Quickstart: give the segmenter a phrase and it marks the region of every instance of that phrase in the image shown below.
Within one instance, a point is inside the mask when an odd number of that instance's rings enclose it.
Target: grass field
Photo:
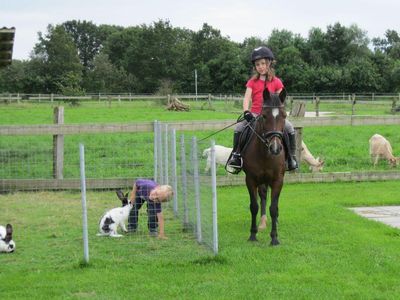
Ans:
[[[88,178],[123,177],[152,176],[153,172],[153,138],[152,133],[124,134],[101,134],[65,135],[64,178],[79,178],[79,160],[78,143],[84,143],[87,153],[86,157]],[[391,143],[395,157],[400,155],[400,138],[397,125],[387,126],[341,126],[319,127],[307,127],[303,129],[303,139],[314,156],[318,156],[325,160],[324,172],[366,171],[391,169],[386,161],[381,160],[375,168],[370,161],[368,140],[373,134],[378,133],[386,137]],[[0,178],[52,178],[52,136],[5,136],[0,139],[0,162],[3,166],[0,170]],[[231,147],[233,133],[231,128],[211,137],[217,144]],[[187,142],[194,135],[200,139],[211,134],[211,130],[201,132],[177,132],[178,144],[180,134],[185,134]],[[199,145],[199,152],[210,146],[210,140],[206,140]],[[205,159],[200,158],[200,167],[203,171],[205,164]],[[304,163],[300,172],[310,172]],[[221,167],[217,173],[224,176],[224,171]],[[180,149],[178,145],[178,159]]]
[[[16,193],[0,195],[0,220],[6,220],[14,225],[14,237],[17,247],[16,253],[0,255],[0,299],[240,299],[397,299],[400,292],[398,281],[400,274],[400,231],[382,224],[362,218],[350,211],[347,207],[366,205],[384,205],[399,204],[400,182],[376,182],[368,183],[296,184],[285,185],[280,200],[279,237],[282,245],[273,248],[269,246],[269,232],[258,233],[259,242],[248,242],[250,223],[248,196],[244,186],[218,189],[219,255],[215,257],[203,247],[183,234],[171,234],[173,218],[168,216],[166,232],[171,238],[165,241],[142,237],[141,243],[136,243],[136,237],[131,235],[118,239],[101,238],[96,236],[98,218],[110,204],[106,199],[112,196],[111,192],[101,193],[88,192],[90,262],[88,266],[82,264],[81,202],[79,193],[61,192]]]
[[[273,248],[269,246],[269,230],[259,233],[257,243],[247,242],[250,226],[249,200],[245,186],[218,188],[219,254],[214,257],[206,247],[197,244],[191,235],[179,230],[180,223],[172,215],[171,211],[166,211],[166,232],[170,239],[164,241],[151,238],[146,235],[129,235],[119,239],[100,238],[96,236],[98,220],[105,210],[116,205],[114,192],[88,192],[88,208],[90,261],[89,265],[83,264],[81,202],[79,192],[45,192],[0,194],[0,224],[13,223],[17,249],[14,254],[0,254],[0,299],[281,299],[397,299],[400,292],[398,281],[400,274],[400,231],[382,224],[364,219],[351,212],[346,207],[376,205],[399,205],[400,182],[391,182],[311,184],[289,184],[284,186],[280,201],[279,236],[281,245]],[[78,176],[77,144],[83,141],[87,149],[94,148],[93,156],[87,155],[87,177],[144,176],[143,164],[152,160],[152,134],[125,134],[103,135],[69,135],[65,140],[65,178]],[[362,170],[372,170],[368,154],[368,138],[375,133],[385,135],[392,143],[395,155],[399,155],[400,139],[397,126],[304,127],[303,137],[312,153],[325,159],[324,172]],[[239,109],[221,102],[215,110],[194,109],[190,112],[167,112],[155,102],[144,101],[132,103],[85,103],[79,106],[65,106],[65,123],[123,123],[158,120],[166,121],[193,120],[236,119]],[[1,162],[0,178],[32,176],[36,178],[51,178],[51,137],[7,137],[0,138]],[[0,125],[39,124],[52,124],[53,107],[47,103],[0,105]],[[213,137],[217,144],[229,146],[232,140],[232,130],[227,130]],[[368,106],[362,110],[357,106],[356,113],[387,114],[388,107]],[[338,107],[321,104],[320,110],[341,111]],[[212,132],[187,132],[188,137],[194,134],[200,139]],[[135,157],[137,165],[127,164],[126,157]],[[389,167],[383,162],[376,169],[385,170]],[[225,175],[220,168],[219,175]]]
[[[123,177],[152,176],[153,166],[145,163],[152,160],[153,139],[152,133],[140,133],[136,134],[101,134],[65,135],[65,149],[64,178],[76,178],[80,175],[77,167],[78,157],[78,143],[83,142],[86,148],[94,150],[87,155],[87,176],[92,178],[111,177]],[[329,127],[306,127],[303,131],[303,138],[311,152],[325,160],[324,172],[385,170],[390,168],[383,160],[375,169],[370,162],[368,140],[374,133],[379,133],[388,138],[393,147],[394,155],[399,156],[400,142],[397,126],[333,126]],[[65,105],[65,124],[101,123],[124,123],[159,120],[168,121],[235,119],[240,109],[223,101],[216,103],[217,110],[200,110],[201,105],[193,106],[198,108],[188,112],[167,112],[159,101],[136,101],[134,102],[85,102],[78,106]],[[3,166],[0,172],[0,178],[52,178],[52,162],[49,158],[52,154],[52,136],[5,136],[0,139],[0,162]],[[46,103],[21,103],[0,106],[0,125],[35,124],[52,124],[53,105]],[[389,112],[389,102],[377,102],[369,104],[359,104],[356,109],[368,115],[386,114]],[[349,103],[321,102],[320,110],[335,112],[335,114],[344,113],[352,109]],[[232,129],[230,128],[212,137],[219,145],[232,146]],[[189,139],[194,134],[200,139],[211,134],[211,130],[201,132],[184,132]],[[200,150],[209,147],[209,139],[201,146]],[[309,172],[307,166],[303,165],[300,172]],[[223,175],[224,171],[219,169],[219,175]],[[126,158],[136,158],[127,162]],[[178,132],[178,137],[182,132]]]
[[[164,121],[193,120],[217,120],[236,119],[242,111],[242,105],[240,102],[228,101],[213,101],[210,108],[204,100],[196,102],[194,101],[183,101],[191,106],[191,111],[187,112],[165,111],[165,102],[158,100],[146,100],[144,101],[136,100],[131,102],[122,102],[114,101],[110,103],[106,101],[100,102],[80,102],[79,105],[72,105],[62,102],[44,102],[40,103],[34,102],[24,102],[5,105],[0,105],[0,125],[13,125],[22,124],[26,125],[39,124],[53,124],[53,107],[59,105],[64,106],[65,114],[65,124],[102,123],[117,123],[151,121],[157,120]],[[356,104],[354,112],[355,115],[386,115],[391,114],[391,101],[373,101]],[[330,112],[330,115],[348,115],[352,114],[352,107],[351,102],[343,101],[321,101],[319,107],[319,112]],[[306,111],[315,112],[315,104],[308,100],[306,103]],[[290,105],[288,102],[286,110],[290,110]]]

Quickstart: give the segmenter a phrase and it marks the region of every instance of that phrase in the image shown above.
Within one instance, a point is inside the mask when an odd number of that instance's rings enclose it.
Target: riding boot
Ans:
[[[297,169],[298,167],[296,156],[296,141],[295,134],[294,132],[292,133],[288,133],[289,141],[289,145],[288,166],[288,170],[291,171]]]
[[[233,144],[233,148],[231,156],[226,165],[226,170],[231,173],[233,174],[237,174],[241,171],[242,167],[242,160],[240,152],[238,151],[239,143],[241,132],[234,132]]]

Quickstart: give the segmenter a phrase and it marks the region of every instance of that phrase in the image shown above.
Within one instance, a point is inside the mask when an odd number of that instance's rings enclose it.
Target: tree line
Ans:
[[[398,32],[388,29],[383,38],[378,37],[371,40],[367,37],[367,33],[355,25],[347,27],[337,23],[327,26],[326,30],[311,28],[306,38],[287,30],[274,29],[266,39],[255,37],[248,37],[241,43],[231,41],[229,37],[222,36],[220,31],[206,23],[197,31],[172,26],[168,20],[160,20],[148,25],[144,24],[127,28],[113,25],[97,25],[89,21],[80,21],[72,20],[54,26],[49,24],[45,33],[38,32],[38,40],[28,60],[14,60],[10,66],[0,71],[0,93],[58,93],[66,95],[77,95],[91,92],[112,93],[122,92],[139,93],[193,93],[195,89],[194,71],[197,71],[197,86],[199,93],[243,93],[246,81],[252,73],[250,58],[251,50],[261,45],[266,45],[272,49],[276,58],[275,71],[290,92],[400,92],[400,38]]]

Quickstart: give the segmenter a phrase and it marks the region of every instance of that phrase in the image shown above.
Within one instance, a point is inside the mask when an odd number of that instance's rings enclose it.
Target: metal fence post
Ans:
[[[212,179],[211,177],[212,185],[212,205],[213,227],[213,251],[216,256],[218,253],[218,230],[217,209],[217,201],[216,174],[216,170],[215,149],[215,142],[213,139],[211,142],[211,173]]]
[[[163,163],[163,154],[162,135],[162,129],[161,122],[158,122],[157,125],[157,155],[158,175],[158,181],[155,182],[158,182],[160,184],[164,184],[164,180]]]
[[[177,174],[176,145],[176,130],[174,127],[171,132],[171,171],[172,181],[173,179],[172,185],[174,193],[173,198],[173,206],[174,216],[177,217],[178,215],[178,201],[177,178]]]
[[[200,194],[200,189],[199,170],[199,166],[197,154],[197,141],[196,137],[192,137],[192,154],[193,172],[194,194],[195,194],[196,216],[196,232],[197,240],[200,244],[202,241],[202,236],[201,215]]]
[[[158,154],[157,142],[158,138],[157,133],[158,122],[156,119],[153,124],[154,124],[154,146],[153,144],[154,150],[154,172],[153,177],[156,182],[158,181],[158,160],[157,162]]]
[[[85,167],[84,148],[83,144],[79,144],[80,156],[80,169],[81,185],[82,205],[82,209],[83,231],[83,235],[84,257],[84,262],[87,264],[89,261],[89,256],[88,235],[87,215],[86,196],[86,188]]]
[[[164,124],[164,152],[163,150],[164,156],[164,184],[169,184],[169,178],[168,174],[169,170],[169,163],[168,138],[168,124]]]
[[[185,231],[189,228],[189,215],[187,199],[187,186],[186,165],[186,159],[185,146],[184,135],[181,135],[181,141],[180,139],[181,145],[181,174],[182,178],[181,182],[182,186],[182,191],[183,211],[183,225]]]

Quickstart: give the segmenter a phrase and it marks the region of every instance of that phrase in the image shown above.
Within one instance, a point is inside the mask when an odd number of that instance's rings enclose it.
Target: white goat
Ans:
[[[215,156],[216,164],[217,164],[225,166],[228,159],[232,151],[232,148],[226,147],[220,145],[216,145],[214,146],[215,152]],[[211,166],[211,148],[208,148],[203,151],[203,157],[207,157],[207,161],[205,169],[205,173],[209,171]]]
[[[324,163],[324,161],[319,158],[320,157],[314,158],[314,157],[308,149],[305,143],[302,141],[301,160],[309,165],[309,169],[313,172],[318,172],[322,171]]]
[[[392,153],[392,149],[391,145],[388,140],[381,135],[377,134],[374,134],[369,140],[369,147],[370,145],[369,151],[371,159],[372,162],[375,167],[379,159],[384,159],[388,160],[388,163],[393,167],[397,166],[400,162],[400,157],[394,157]]]

